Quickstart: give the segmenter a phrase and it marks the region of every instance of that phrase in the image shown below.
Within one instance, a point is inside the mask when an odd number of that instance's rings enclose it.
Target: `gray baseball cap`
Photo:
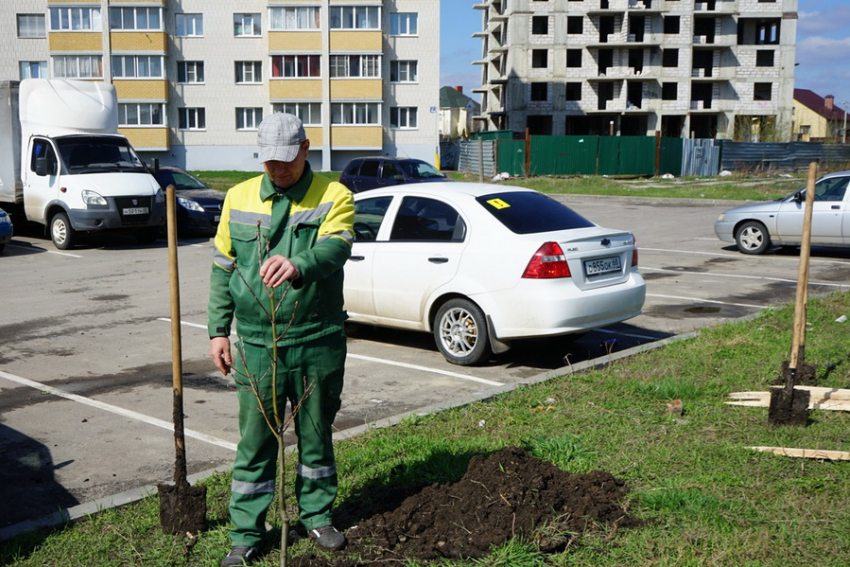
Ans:
[[[295,115],[279,112],[266,117],[259,126],[258,131],[257,143],[259,148],[259,159],[260,163],[272,160],[290,162],[295,159],[301,144],[307,140],[302,121]]]

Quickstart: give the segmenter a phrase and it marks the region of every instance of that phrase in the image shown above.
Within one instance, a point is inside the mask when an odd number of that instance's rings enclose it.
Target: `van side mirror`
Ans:
[[[36,175],[41,176],[45,176],[49,174],[47,156],[40,157],[35,157],[35,171]]]

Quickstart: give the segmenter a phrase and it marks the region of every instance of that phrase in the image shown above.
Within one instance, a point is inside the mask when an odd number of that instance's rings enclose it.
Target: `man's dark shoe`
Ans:
[[[221,561],[221,567],[229,567],[249,565],[256,561],[260,555],[259,549],[255,547],[243,546],[234,546],[225,558]]]
[[[344,535],[338,531],[333,525],[328,525],[313,529],[308,532],[311,538],[323,549],[329,551],[335,551],[343,547],[346,541]]]

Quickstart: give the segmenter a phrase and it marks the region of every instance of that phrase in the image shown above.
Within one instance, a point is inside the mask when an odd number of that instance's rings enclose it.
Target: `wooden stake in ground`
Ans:
[[[177,264],[176,205],[174,185],[168,185],[167,190],[167,221],[171,306],[173,389],[173,417],[176,452],[174,477],[175,485],[158,484],[160,504],[160,523],[164,532],[173,534],[198,533],[204,529],[206,521],[206,487],[193,487],[188,483],[183,418],[182,365],[182,347],[180,323],[179,282]]]
[[[791,355],[790,361],[783,369],[784,387],[771,387],[771,397],[768,415],[768,420],[771,425],[807,425],[809,416],[809,392],[794,390],[799,369],[803,368],[805,348],[805,332],[812,214],[817,170],[817,162],[812,162],[809,167],[805,197],[805,205],[794,319]]]

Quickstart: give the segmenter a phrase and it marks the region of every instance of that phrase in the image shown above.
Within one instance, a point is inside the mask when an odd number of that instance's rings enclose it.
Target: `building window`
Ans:
[[[770,101],[772,98],[772,83],[754,83],[754,101]]]
[[[163,105],[159,103],[118,103],[118,114],[119,126],[164,126],[164,118]]]
[[[678,49],[664,49],[662,55],[662,63],[663,67],[678,67],[679,51]]]
[[[777,20],[766,20],[757,24],[756,31],[756,44],[763,45],[774,44],[778,44],[780,39],[780,22]]]
[[[178,108],[178,128],[181,130],[205,130],[205,108]]]
[[[330,78],[346,78],[350,77],[367,78],[380,78],[380,56],[376,55],[330,55]]]
[[[663,16],[663,34],[674,35],[680,33],[680,16]]]
[[[418,35],[418,13],[394,13],[390,15],[390,36],[413,36]]]
[[[669,100],[673,101],[678,100],[678,83],[672,82],[666,82],[662,84],[662,100]]]
[[[177,72],[177,83],[204,83],[204,62],[200,61],[181,61],[177,63],[178,74]]]
[[[162,30],[160,15],[161,15],[160,8],[156,7],[124,7],[116,8],[110,8],[110,30],[125,30],[130,31],[137,30],[160,31]]]
[[[331,6],[329,10],[330,18],[330,29],[339,29],[380,30],[380,9],[376,6],[357,6],[335,7]]]
[[[50,8],[50,31],[102,31],[102,26],[101,11],[99,7],[58,7],[54,8]]]
[[[583,16],[567,16],[567,34],[583,34]]]
[[[236,108],[236,130],[256,130],[263,119],[263,108]]]
[[[759,50],[756,54],[756,67],[774,67],[774,56],[775,52],[772,50]]]
[[[566,92],[565,101],[580,101],[582,97],[581,98],[582,91],[580,82],[566,82]]]
[[[532,68],[548,68],[548,49],[533,49],[532,52]]]
[[[103,78],[102,56],[98,55],[69,55],[67,56],[53,56],[53,76],[57,78]]]
[[[204,35],[203,22],[203,14],[176,14],[175,20],[176,26],[176,37],[201,37]]]
[[[297,78],[320,77],[321,71],[321,55],[285,55],[285,56],[272,56],[272,77],[277,78]]]
[[[163,57],[158,55],[151,56],[145,55],[127,55],[125,56],[112,56],[112,74],[114,78],[163,78]]]
[[[549,31],[548,32],[549,16],[532,16],[532,35],[548,35]]]
[[[413,83],[418,81],[418,66],[417,61],[391,61],[391,82],[400,83]]]
[[[20,64],[20,80],[31,78],[48,78],[48,70],[46,61],[22,61]]]
[[[320,7],[274,7],[270,9],[270,30],[281,31],[306,30],[316,30],[320,29]]]
[[[549,83],[531,83],[530,88],[530,100],[534,102],[544,102],[548,100]]]
[[[237,61],[235,64],[235,82],[238,84],[245,84],[247,83],[254,84],[262,82],[262,63],[255,61]]]
[[[391,107],[390,112],[390,127],[397,129],[415,129],[418,127],[417,120],[417,107]]]
[[[331,103],[331,125],[380,125],[380,103]]]
[[[292,114],[297,116],[301,119],[304,126],[321,126],[321,103],[291,102],[285,103],[277,103],[273,104],[273,108],[274,112],[282,112]]]
[[[261,14],[252,13],[237,13],[233,15],[234,31],[234,37],[259,37],[262,35],[261,22]]]
[[[42,14],[17,14],[17,38],[46,38],[45,16]]]
[[[569,68],[582,68],[582,49],[567,49],[566,54],[566,66]]]

